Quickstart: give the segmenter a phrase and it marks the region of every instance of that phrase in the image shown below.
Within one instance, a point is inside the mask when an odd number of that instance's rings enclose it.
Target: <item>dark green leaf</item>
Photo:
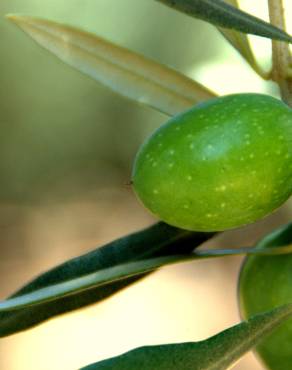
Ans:
[[[0,303],[0,311],[11,311],[35,305],[45,304],[51,301],[55,301],[68,295],[75,296],[85,291],[110,284],[136,276],[143,275],[163,266],[171,264],[199,259],[230,256],[245,254],[270,255],[291,253],[292,249],[292,244],[275,248],[269,248],[264,250],[260,250],[250,247],[245,247],[237,249],[221,249],[199,251],[189,254],[172,255],[154,258],[146,259],[120,264],[113,267],[108,267],[86,275],[60,283],[49,286],[45,288],[35,290],[32,292],[9,299]]]
[[[138,348],[119,356],[90,365],[81,370],[179,370],[225,370],[231,366],[244,354],[257,344],[276,327],[292,315],[292,303],[255,316],[246,322],[243,322],[220,333],[206,340],[200,342],[151,346]]]
[[[41,275],[15,293],[11,298],[26,294],[60,283],[70,281],[100,270],[120,264],[145,258],[153,258],[165,256],[190,253],[199,245],[213,236],[211,233],[195,233],[186,231],[169,226],[163,223],[158,223],[153,226],[141,231],[114,241],[103,247],[82,256],[73,259]],[[102,300],[143,277],[143,275],[133,277],[97,288],[86,290],[72,296],[66,296],[56,301],[48,302],[44,304],[8,312],[0,312],[0,336],[5,336],[29,328],[57,315],[71,311]]]
[[[292,223],[288,224],[280,227],[275,230],[267,235],[259,241],[256,245],[257,248],[262,248],[262,246],[269,247],[280,247],[284,245],[291,243],[292,239]],[[260,250],[262,249],[257,249]]]
[[[213,25],[237,30],[246,33],[283,41],[291,43],[292,41],[292,37],[282,30],[260,19],[240,10],[221,0],[157,0],[164,4],[197,18],[204,20],[213,24]]]

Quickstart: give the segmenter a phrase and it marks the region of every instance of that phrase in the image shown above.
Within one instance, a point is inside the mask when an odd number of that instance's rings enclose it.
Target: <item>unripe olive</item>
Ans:
[[[264,256],[253,256],[247,257],[241,270],[239,282],[239,299],[241,315],[245,320],[258,313],[270,310],[278,306],[288,303],[292,303],[292,254],[286,255]],[[292,370],[292,319],[289,319],[278,328],[273,331],[268,337],[263,340],[256,350],[258,354],[264,363],[266,369],[275,370]],[[292,242],[292,223],[289,226],[277,231],[274,235],[266,237],[258,244],[257,248],[267,248],[273,246],[289,244]]]
[[[185,229],[200,231],[212,231],[229,229],[251,223],[265,216],[277,208],[291,195],[292,187],[292,110],[281,101],[267,95],[247,93],[231,95],[213,99],[195,106],[191,109],[176,116],[157,129],[144,143],[137,154],[133,170],[132,179],[134,190],[144,205],[155,215],[167,223]]]

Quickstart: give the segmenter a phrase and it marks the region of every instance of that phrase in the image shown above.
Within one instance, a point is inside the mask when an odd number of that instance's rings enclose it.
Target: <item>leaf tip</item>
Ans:
[[[6,14],[5,17],[7,19],[11,21],[16,23],[21,21],[22,20],[24,16],[23,16],[19,14],[9,13],[10,14]]]
[[[36,21],[36,17],[35,19],[34,17],[22,14],[21,14],[10,13],[5,15],[5,18],[14,23],[18,26],[21,27],[25,25],[27,25]]]
[[[12,22],[17,26],[21,28],[23,28],[28,21],[31,17],[24,15],[19,14],[15,14],[11,13],[12,14],[7,14],[6,13],[5,18]]]

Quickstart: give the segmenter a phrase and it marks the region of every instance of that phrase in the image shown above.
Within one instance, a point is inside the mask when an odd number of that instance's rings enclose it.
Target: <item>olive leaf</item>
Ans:
[[[16,15],[8,15],[7,17],[16,24],[39,44],[54,54],[66,63],[110,88],[119,94],[149,106],[170,116],[174,115],[189,108],[196,103],[212,98],[216,95],[203,86],[175,70],[148,59],[143,56],[109,42],[97,36],[79,29],[48,20],[33,17]]]
[[[14,298],[34,292],[44,288],[53,286],[59,283],[66,282],[77,279],[92,273],[97,273],[101,270],[128,262],[146,258],[153,258],[157,257],[191,253],[196,247],[212,237],[215,233],[210,233],[190,232],[173,227],[161,222],[150,227],[113,241],[86,254],[70,260],[42,274],[16,292],[9,298]],[[48,302],[42,304],[21,309],[4,312],[0,312],[0,337],[6,336],[26,329],[41,323],[48,319],[67,312],[101,301],[142,278],[144,274],[99,287],[66,296],[57,300]]]
[[[292,315],[292,304],[288,304],[266,312],[257,315],[246,321],[232,327],[210,338],[199,342],[161,345],[143,347],[135,349],[119,356],[112,358],[85,367],[80,370],[167,370],[224,370],[228,369],[244,354],[260,342],[266,336]]]
[[[292,242],[292,223],[288,223],[288,224],[282,226],[274,230],[270,233],[266,235],[258,242],[256,247],[259,248],[266,247],[266,250],[271,248],[272,247],[280,247],[288,244]],[[257,249],[260,250],[265,250],[263,249]]]
[[[292,37],[282,30],[254,16],[242,11],[231,5],[221,0],[156,0],[177,10],[199,19],[209,22],[216,26],[233,29],[245,33],[252,34],[272,39],[279,40],[291,43],[292,41]]]
[[[217,27],[218,29],[225,38],[241,55],[258,75],[265,79],[268,79],[270,73],[265,72],[258,63],[251,48],[250,43],[246,34],[234,30],[221,27]],[[224,0],[227,2],[237,8],[239,8],[238,0]]]
[[[160,267],[172,264],[200,259],[248,254],[266,255],[285,254],[292,252],[292,244],[285,246],[260,250],[250,247],[235,249],[209,250],[203,251],[196,251],[195,253],[187,254],[171,255],[160,257],[140,260],[116,265],[116,266],[104,268],[92,273],[43,288],[35,290],[29,293],[16,296],[0,303],[0,312],[14,310],[24,308],[35,305],[38,305],[63,298],[69,295],[75,295],[88,290],[99,287],[133,277],[143,275],[153,271]]]

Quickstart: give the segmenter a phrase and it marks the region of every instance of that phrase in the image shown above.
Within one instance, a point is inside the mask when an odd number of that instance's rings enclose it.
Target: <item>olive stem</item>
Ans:
[[[287,104],[292,107],[292,79],[290,74],[291,62],[291,56],[289,48],[289,44],[284,42],[272,40],[272,64],[271,79],[277,83],[280,89],[282,99]],[[284,11],[283,0],[268,0],[270,21],[272,24],[284,30],[286,29],[285,24],[285,16]]]

